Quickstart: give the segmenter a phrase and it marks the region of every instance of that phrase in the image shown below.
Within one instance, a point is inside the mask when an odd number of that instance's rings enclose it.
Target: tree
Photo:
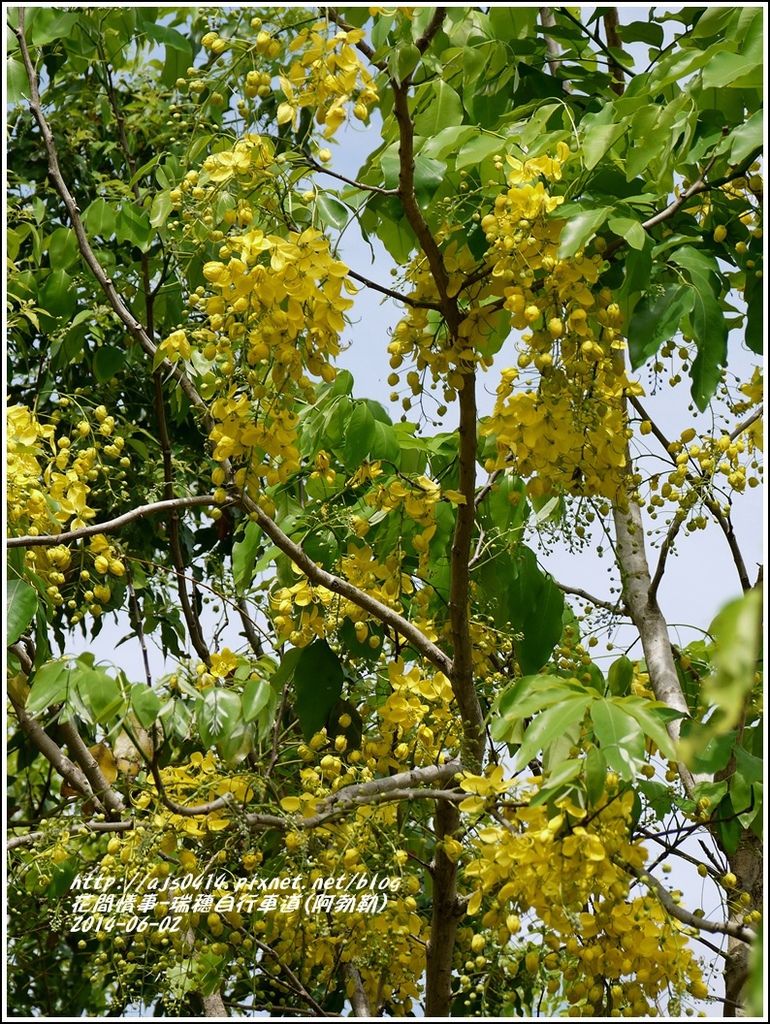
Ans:
[[[761,581],[742,554],[731,511],[761,477],[762,353],[761,9],[694,6],[621,23],[616,9],[497,7],[377,8],[35,8],[11,12],[9,186],[8,598],[10,1005],[15,1014],[353,1014],[647,1016],[722,998],[715,968],[724,961],[724,1014],[762,1010],[756,943],[762,903]],[[700,640],[680,646],[656,599],[678,547],[713,521],[729,547],[738,578],[715,580],[725,606]],[[558,582],[543,566],[555,542],[605,555],[617,583],[607,598]],[[354,349],[388,347],[396,419],[336,364],[348,339]],[[351,328],[354,304],[369,293],[399,310],[389,341],[378,318]],[[378,253],[373,270],[344,262],[345,239],[358,233]],[[105,618],[125,632],[111,660],[96,656]],[[674,390],[660,420],[647,402],[666,374]],[[609,640],[623,621],[641,643],[618,656]],[[682,894],[665,883],[673,859],[688,873]],[[354,138],[369,148],[357,174],[346,154]],[[479,413],[479,394],[491,380],[495,407]]]

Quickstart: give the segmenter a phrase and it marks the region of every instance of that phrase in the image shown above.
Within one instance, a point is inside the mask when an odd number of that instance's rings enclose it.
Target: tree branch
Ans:
[[[557,42],[547,30],[555,27],[556,22],[552,7],[539,7],[540,22],[544,30],[543,35],[546,48],[548,65],[552,75],[557,78],[562,64],[560,49]],[[570,87],[570,83],[565,80],[561,83],[563,91],[568,92]]]
[[[113,309],[130,334],[140,345],[147,354],[154,358],[157,350],[156,346],[141,323],[137,320],[115,288],[112,280],[108,277],[91,247],[81,219],[79,208],[61,174],[55,142],[42,108],[36,71],[32,62],[24,33],[25,7],[19,7],[19,25],[12,28],[18,42],[30,89],[29,108],[38,126],[47,155],[49,176],[66,209],[76,236],[81,255],[99,284]],[[176,379],[189,401],[203,412],[205,422],[210,430],[210,422],[205,403],[183,370],[175,363],[164,360],[158,368]]]
[[[411,643],[413,647],[429,661],[449,676],[451,672],[451,659],[408,620],[396,611],[347,581],[325,570],[312,560],[302,548],[288,537],[275,522],[252,498],[243,494],[244,507],[255,514],[262,530],[285,555],[306,574],[312,582],[346,598],[394,630]]]
[[[473,647],[470,634],[469,611],[470,562],[473,530],[475,522],[477,417],[475,386],[475,373],[471,371],[463,375],[462,386],[459,392],[460,415],[459,432],[459,489],[465,498],[465,503],[457,506],[455,527],[450,556],[451,573],[449,606],[453,653],[451,680],[453,690],[462,718],[467,749],[466,756],[473,766],[480,768],[483,760],[485,743],[484,718],[476,692],[473,667]]]
[[[716,922],[697,915],[679,906],[661,883],[651,875],[624,864],[625,870],[636,877],[651,889],[669,914],[677,920],[700,931],[704,931],[714,934],[723,934],[736,938],[745,943],[752,943],[757,936],[752,930],[742,925],[733,924],[729,922]]]
[[[622,95],[624,91],[625,76],[626,70],[618,61],[611,50],[621,51],[622,43],[618,32],[619,22],[618,11],[616,7],[608,7],[604,9],[603,20],[608,47],[609,60],[608,64],[613,80],[611,88],[618,95]]]
[[[399,302],[414,308],[424,308],[436,310],[441,310],[440,305],[434,302],[415,300],[409,296],[405,295],[371,280],[351,269],[348,269],[348,276],[369,288],[392,298]]]
[[[690,710],[679,682],[666,623],[655,597],[651,592],[651,582],[644,544],[644,530],[640,508],[633,500],[629,500],[627,509],[621,509],[617,504],[613,511],[616,532],[618,564],[621,572],[624,599],[631,618],[640,636],[652,688],[656,698],[689,718]],[[685,790],[690,794],[695,781],[689,769],[681,763],[679,770]],[[680,719],[674,719],[666,728],[674,741],[678,742],[681,726]]]
[[[28,714],[20,701],[9,687],[8,695],[21,728],[36,748],[70,786],[74,790],[82,795],[86,800],[94,801],[101,807],[101,802],[95,798],[87,778],[81,769],[66,756],[58,745],[48,734],[36,719]],[[13,845],[23,845],[20,841]]]
[[[48,547],[73,542],[95,535],[115,532],[128,523],[145,516],[164,513],[168,511],[194,507],[209,506],[217,504],[212,495],[181,497],[147,504],[133,509],[113,519],[99,524],[95,524],[76,530],[50,535],[28,535],[7,538],[6,543],[8,548],[41,546]]]
[[[253,943],[267,956],[272,957],[289,979],[292,990],[310,1006],[318,1016],[325,1017],[328,1015],[310,994],[297,976],[292,970],[279,956],[274,949],[252,935]]]
[[[624,606],[622,598],[615,602],[599,598],[580,588],[566,585],[558,581],[553,580],[557,587],[564,593],[578,597],[596,606],[604,609],[614,615],[627,614],[627,610]]]
[[[357,1017],[371,1017],[371,1011],[359,970],[352,963],[346,962],[341,965],[342,974],[352,991],[349,996],[352,1010]]]
[[[437,804],[434,819],[434,828],[436,839],[435,855],[431,866],[433,901],[430,936],[426,954],[426,981],[425,1012],[426,1018],[446,1017],[450,1015],[453,959],[457,927],[462,913],[457,898],[457,864],[448,857],[441,841],[451,836],[459,826],[459,810],[453,805]]]
[[[333,170],[321,164],[312,158],[309,154],[305,154],[304,157],[308,165],[317,172],[325,174],[343,182],[357,189],[387,196],[395,196],[399,193],[397,189],[390,189],[364,183],[348,177]]]
[[[94,795],[104,806],[110,818],[120,819],[125,809],[122,798],[107,781],[98,763],[78,732],[73,722],[70,720],[59,724],[59,728],[71,754],[82,770],[87,779]]]

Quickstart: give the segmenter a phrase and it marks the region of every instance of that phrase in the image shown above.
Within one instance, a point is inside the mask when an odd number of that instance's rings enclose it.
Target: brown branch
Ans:
[[[203,1016],[207,1018],[220,1018],[228,1016],[227,1010],[219,990],[209,995],[205,995],[201,996],[203,1012]]]
[[[245,598],[239,598],[237,601],[237,606],[246,637],[255,655],[259,658],[264,654],[264,648],[253,619],[251,618]]]
[[[204,639],[199,617],[187,589],[185,572],[187,565],[182,548],[179,516],[176,509],[172,508],[167,520],[169,531],[169,546],[176,577],[178,595],[193,647],[205,664],[210,666],[210,653]],[[172,449],[163,390],[163,376],[157,368],[153,373],[154,408],[162,457],[165,499],[171,501],[174,497]],[[134,175],[135,165],[130,153],[123,120],[112,83],[109,65],[105,62],[109,96],[113,113],[119,126],[121,145],[130,172]],[[151,291],[148,259],[146,254],[142,254],[141,262],[146,314],[146,329],[149,337],[154,343],[154,303],[155,293]],[[141,199],[139,185],[136,181],[132,188],[138,203]]]
[[[734,532],[730,515],[725,515],[717,501],[709,495],[703,495],[703,502],[709,510],[725,536],[744,592],[749,591],[752,587],[744,559]]]
[[[87,821],[68,827],[69,835],[77,835],[92,832],[102,833],[131,831],[135,826],[132,820],[124,819],[120,821]],[[45,838],[49,833],[42,831],[33,831],[20,836],[11,837],[5,846],[9,850],[19,847],[32,845],[41,839]],[[16,827],[13,823],[9,823],[9,828]]]
[[[459,489],[466,499],[464,503],[457,506],[455,527],[450,556],[451,576],[450,585],[449,612],[453,651],[452,671],[450,679],[462,718],[469,763],[478,769],[482,765],[485,743],[484,718],[476,691],[473,666],[473,646],[470,634],[469,601],[471,550],[476,513],[475,497],[476,477],[477,412],[475,390],[475,373],[471,371],[463,375],[462,387],[459,392],[460,417],[459,430]]]
[[[568,586],[558,581],[554,580],[555,585],[565,594],[572,595],[582,599],[615,615],[627,614],[623,601],[620,599],[614,603],[610,601],[595,596],[581,588]]]
[[[622,95],[624,91],[625,77],[625,70],[611,51],[622,51],[622,43],[618,31],[619,24],[618,9],[614,7],[604,8],[603,20],[608,47],[609,60],[608,64],[613,80],[611,88],[618,95]]]
[[[63,738],[66,742],[70,752],[86,777],[94,795],[105,808],[108,815],[111,819],[120,819],[125,809],[121,796],[110,784],[105,777],[96,759],[86,745],[76,728],[72,720],[59,723],[59,729]]]
[[[397,301],[414,308],[423,308],[437,310],[441,309],[438,303],[428,301],[416,300],[408,296],[379,284],[348,268],[347,275],[365,286],[382,294],[389,296]]]
[[[368,1000],[362,981],[360,973],[356,967],[351,963],[343,963],[341,966],[342,973],[345,980],[350,986],[352,990],[349,997],[353,1013],[358,1017],[371,1017],[371,1011]]]
[[[439,247],[424,218],[416,199],[414,184],[414,128],[408,104],[409,77],[401,83],[390,80],[394,99],[394,112],[399,131],[399,182],[398,193],[407,219],[428,261],[440,299],[440,307],[450,329],[450,334],[456,335],[460,317],[456,301],[448,296],[449,279]]]
[[[148,515],[161,514],[170,510],[213,505],[218,504],[211,494],[202,496],[182,497],[147,504],[133,509],[111,520],[58,534],[44,535],[28,535],[7,538],[6,543],[8,548],[44,546],[48,547],[77,541],[98,534],[115,532],[128,523]]]
[[[317,172],[325,174],[352,186],[360,190],[387,196],[395,196],[399,193],[397,189],[390,189],[364,183],[348,177],[325,166],[313,159],[310,155],[306,154],[305,159],[308,165]]]
[[[552,75],[558,78],[558,73],[562,65],[561,52],[558,43],[547,30],[556,27],[556,21],[552,7],[539,7],[540,22],[544,30],[543,35],[546,48],[548,65]],[[561,85],[564,92],[570,91],[570,83],[564,80]]]
[[[745,562],[732,526],[732,522],[729,515],[725,515],[716,499],[709,494],[704,493],[701,498],[726,537],[744,593],[752,588]],[[644,419],[651,423],[651,431],[670,456],[671,442],[652,419],[637,398],[629,396],[628,401]],[[702,472],[694,473],[688,470],[686,479],[699,488],[708,480]],[[737,428],[737,433],[730,435],[732,441],[762,413],[758,409],[757,414],[753,414]],[[665,566],[665,559],[668,553],[664,546],[661,552],[661,557]],[[655,589],[659,583],[658,579]]]
[[[690,710],[680,684],[666,623],[655,596],[651,591],[651,581],[644,543],[644,530],[640,508],[635,501],[629,500],[626,508],[615,506],[613,511],[616,531],[618,565],[621,572],[624,599],[631,618],[640,636],[651,685],[656,698],[689,718]],[[695,783],[693,775],[684,764],[679,764],[679,773],[686,791],[690,794]],[[681,721],[678,717],[667,725],[667,729],[675,743],[679,740]]]
[[[686,517],[680,511],[675,514],[672,519],[660,549],[657,565],[650,584],[650,599],[655,599],[664,574],[668,556],[681,527],[684,522]]]
[[[451,659],[408,620],[396,611],[347,581],[325,570],[312,560],[302,548],[287,536],[275,522],[252,498],[243,494],[243,504],[247,510],[254,513],[261,528],[277,547],[297,565],[312,582],[346,598],[388,626],[408,640],[419,653],[449,676],[451,672]]]
[[[678,905],[663,885],[652,876],[627,864],[623,864],[625,870],[636,877],[651,889],[669,914],[679,921],[699,931],[704,931],[714,934],[723,934],[740,940],[745,943],[752,943],[756,938],[756,934],[750,929],[743,925],[733,924],[729,922],[716,922],[697,915]]]
[[[729,436],[731,441],[735,440],[756,421],[762,417],[763,413],[763,407],[759,406],[743,421],[739,424],[731,431]]]
[[[171,799],[167,794],[155,758],[148,763],[161,802],[174,813],[187,817],[204,816],[233,805],[232,794],[226,794],[201,805],[182,805]]]
[[[59,746],[48,734],[36,719],[27,713],[18,697],[8,688],[8,695],[21,728],[36,748],[70,786],[74,790],[82,795],[87,801],[94,801],[101,807],[101,802],[95,799],[87,778],[81,769],[67,757]],[[20,841],[14,845],[21,845]]]
[[[427,946],[426,961],[425,1013],[427,1018],[446,1017],[450,1015],[454,948],[458,924],[463,912],[457,899],[457,865],[447,855],[440,841],[453,835],[459,825],[459,810],[451,804],[437,804],[434,819],[434,830],[436,838],[436,849],[431,867],[433,900],[430,937]]]
[[[38,126],[47,155],[49,176],[66,209],[78,242],[81,255],[102,289],[114,311],[129,333],[148,355],[154,359],[157,349],[146,330],[133,314],[117,291],[90,246],[77,203],[67,186],[61,173],[55,142],[42,108],[36,71],[32,62],[24,33],[25,7],[19,7],[19,25],[12,28],[18,42],[30,89],[29,108]],[[202,410],[207,429],[211,427],[205,403],[184,371],[175,363],[163,360],[159,368],[176,380],[191,404]]]
[[[346,787],[317,803],[315,813],[304,818],[295,816],[285,819],[274,815],[246,814],[244,820],[251,828],[311,829],[319,827],[360,806],[403,800],[432,799],[447,803],[453,803],[463,799],[465,794],[458,790],[439,790],[428,788],[433,783],[446,781],[457,775],[462,769],[459,761],[454,760],[441,765],[428,766]]]
[[[441,28],[447,13],[447,9],[443,7],[439,6],[435,10],[429,23],[421,37],[418,38],[415,45],[421,55],[426,52],[432,40]]]
[[[292,970],[281,958],[274,949],[252,935],[252,940],[257,947],[262,951],[264,955],[269,956],[274,959],[280,968],[287,976],[290,982],[290,986],[296,994],[306,1002],[315,1012],[318,1016],[326,1017],[327,1013],[316,1001],[310,994],[297,976]]]

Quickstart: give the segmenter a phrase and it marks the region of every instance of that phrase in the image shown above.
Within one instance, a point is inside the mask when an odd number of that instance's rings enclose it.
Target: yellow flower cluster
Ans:
[[[462,386],[462,374],[479,362],[488,367],[492,362],[484,352],[484,343],[495,327],[495,310],[479,305],[469,309],[459,327],[457,337],[452,337],[437,313],[429,307],[410,306],[409,312],[395,327],[388,347],[391,368],[397,372],[407,358],[415,365],[405,376],[413,395],[418,395],[423,389],[424,371],[429,370],[433,383],[442,383],[445,401],[452,401]],[[469,274],[476,268],[476,261],[465,245],[453,239],[444,249],[443,260],[448,276],[447,292],[451,296],[457,295]],[[405,276],[411,286],[410,299],[418,303],[438,303],[438,296],[434,277],[425,257],[415,258]],[[393,387],[400,381],[395,371],[388,379]]]
[[[353,303],[342,291],[355,292],[347,277],[347,267],[331,255],[327,238],[310,227],[301,233],[291,232],[286,238],[265,234],[259,228],[229,237],[219,251],[220,260],[207,262],[202,270],[213,294],[194,294],[190,300],[206,314],[208,324],[194,332],[204,359],[211,363],[207,395],[213,399],[210,411],[216,424],[210,435],[216,461],[237,460],[243,471],[238,483],[255,493],[263,476],[269,485],[284,481],[299,469],[299,454],[296,444],[297,415],[294,408],[298,397],[312,401],[313,386],[308,374],[331,382],[336,372],[330,360],[338,354],[345,313]],[[171,358],[185,358],[187,335],[178,329],[159,346]]]
[[[339,30],[331,37],[327,36],[328,22],[321,21],[300,31],[291,42],[289,50],[299,54],[279,80],[286,100],[278,105],[277,120],[278,125],[291,122],[295,130],[299,127],[299,113],[305,107],[314,111],[316,122],[323,127],[323,136],[330,140],[347,118],[347,107],[352,101],[354,117],[365,122],[378,95],[372,76],[360,60],[355,47],[366,36],[362,29]]]
[[[449,681],[442,671],[427,673],[417,664],[407,670],[401,658],[388,664],[388,678],[391,688],[391,693],[377,711],[381,726],[380,736],[365,740],[363,751],[366,756],[375,758],[377,771],[404,770],[405,762],[410,766],[433,764],[441,750],[457,751],[460,743],[457,717],[453,707],[453,695]]]
[[[8,408],[6,417],[7,437],[6,461],[9,499],[8,516],[13,532],[30,534],[57,533],[68,527],[75,529],[83,527],[96,513],[87,503],[90,490],[89,481],[93,480],[97,454],[93,446],[82,448],[65,435],[56,440],[54,425],[41,423],[34,412],[24,406],[19,405]]]
[[[642,845],[629,837],[628,825],[634,796],[630,791],[597,807],[590,815],[569,801],[560,801],[555,815],[544,804],[507,810],[507,826],[485,826],[476,833],[475,858],[466,865],[465,875],[478,881],[467,908],[472,917],[488,906],[482,918],[483,927],[499,929],[503,936],[519,931],[521,914],[533,912],[553,939],[552,952],[544,951],[543,966],[560,972],[566,983],[565,993],[575,1015],[590,1016],[608,1010],[622,1015],[647,1016],[661,996],[700,993],[700,972],[681,929],[652,894],[629,897],[632,878],[643,870],[647,855]],[[540,958],[533,953],[532,971],[540,966]],[[505,781],[491,787],[498,792]]]
[[[507,187],[480,222],[489,246],[481,274],[467,247],[455,239],[446,244],[442,253],[448,277],[447,296],[458,296],[461,320],[453,335],[434,309],[414,306],[396,327],[389,347],[392,370],[397,371],[407,357],[415,364],[405,377],[414,395],[422,390],[427,369],[435,382],[444,381],[444,398],[451,401],[462,386],[463,376],[477,364],[488,367],[509,325],[523,334],[518,366],[503,373],[494,412],[482,429],[497,442],[497,458],[489,460],[489,470],[508,465],[528,480],[529,493],[538,497],[555,491],[617,498],[624,488],[629,433],[625,417],[625,395],[642,393],[639,385],[628,380],[624,368],[621,312],[608,289],[596,289],[603,263],[602,254],[579,252],[565,259],[558,256],[563,224],[555,215],[564,197],[552,194],[549,186],[559,181],[570,149],[561,142],[555,154],[520,161],[508,156]],[[420,303],[439,303],[435,282],[425,260],[413,264],[407,276],[414,286],[409,298]],[[394,372],[388,382],[397,384],[400,376]],[[444,228],[442,240],[457,229]]]
[[[508,191],[497,197],[493,211],[480,222],[490,246],[486,259],[514,328],[523,332],[518,367],[503,372],[493,415],[483,429],[497,442],[498,457],[489,467],[513,464],[515,471],[529,479],[528,491],[537,497],[554,491],[616,498],[622,492],[627,463],[628,430],[625,422],[624,395],[641,393],[640,388],[627,380],[622,353],[626,344],[620,333],[622,314],[608,289],[595,290],[603,261],[600,252],[590,256],[581,251],[564,260],[558,256],[562,222],[551,216],[563,199],[548,192],[547,184],[558,180],[570,150],[562,142],[555,158],[543,157],[522,162],[509,159]],[[517,391],[514,386],[521,372],[532,367],[537,373],[536,385]]]
[[[354,623],[360,642],[364,642],[368,637],[367,616],[357,605],[336,595],[323,586],[314,585],[304,578],[292,586],[279,588],[271,595],[271,604],[274,610],[273,622],[280,642],[289,641],[295,646],[308,646],[316,637],[322,638],[337,628],[343,619],[348,618]],[[341,574],[349,581],[381,602],[397,610],[402,610],[401,597],[412,593],[414,589],[411,578],[401,571],[400,553],[395,552],[379,563],[369,545],[351,543],[340,561]],[[379,638],[373,636],[368,639],[372,647],[379,646]],[[331,605],[334,611],[327,622],[327,610]]]
[[[101,473],[107,474],[111,467],[102,463],[101,454],[116,459],[123,468],[131,465],[124,453],[124,438],[114,435],[115,420],[102,405],[94,409],[95,430],[87,419],[79,420],[70,436],[62,431],[59,436],[53,423],[43,424],[33,411],[23,406],[13,406],[7,410],[7,436],[8,521],[13,535],[57,534],[70,529],[80,529],[97,515],[91,504],[93,488]],[[82,618],[78,596],[92,614],[98,616],[113,594],[107,583],[91,584],[91,573],[82,565],[78,576],[69,547],[59,544],[54,546],[29,548],[24,555],[27,568],[46,584],[45,593],[52,605],[69,610],[71,622],[76,623]],[[97,574],[122,577],[126,570],[116,550],[99,534],[91,539],[88,550]],[[96,447],[97,433],[101,444]]]
[[[236,802],[245,804],[253,798],[253,788],[247,774],[226,775],[222,774],[222,766],[212,751],[205,754],[197,751],[191,754],[188,763],[168,766],[159,770],[164,790],[168,797],[182,805],[202,804],[230,793]],[[231,814],[224,807],[204,815],[189,816],[174,813],[162,806],[156,812],[154,824],[157,828],[166,829],[198,839],[227,828],[231,823]],[[135,805],[141,809],[149,808],[153,802],[153,796],[150,790],[145,790],[135,799]]]

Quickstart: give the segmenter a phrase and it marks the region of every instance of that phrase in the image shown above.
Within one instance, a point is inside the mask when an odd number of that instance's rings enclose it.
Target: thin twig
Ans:
[[[348,276],[369,288],[392,298],[397,301],[415,308],[423,308],[436,310],[440,310],[440,304],[433,302],[413,299],[409,296],[396,291],[371,280],[351,269],[348,269]]]
[[[19,7],[19,24],[11,28],[17,38],[30,89],[29,108],[38,126],[48,159],[48,170],[49,176],[66,209],[76,236],[81,255],[99,284],[113,309],[130,334],[151,358],[155,358],[157,347],[118,293],[93,251],[84,228],[78,205],[63,178],[59,165],[57,149],[48,123],[42,109],[36,71],[32,62],[24,33],[25,8]],[[184,371],[178,364],[163,360],[158,368],[174,377],[190,402],[203,412],[204,422],[210,430],[211,423],[205,403]]]
[[[29,535],[7,538],[6,543],[8,548],[44,546],[48,547],[77,541],[98,534],[115,532],[128,523],[148,515],[162,514],[172,509],[177,509],[215,505],[217,503],[212,495],[201,495],[203,496],[180,497],[139,506],[111,520],[105,522],[58,534],[42,535]]]

